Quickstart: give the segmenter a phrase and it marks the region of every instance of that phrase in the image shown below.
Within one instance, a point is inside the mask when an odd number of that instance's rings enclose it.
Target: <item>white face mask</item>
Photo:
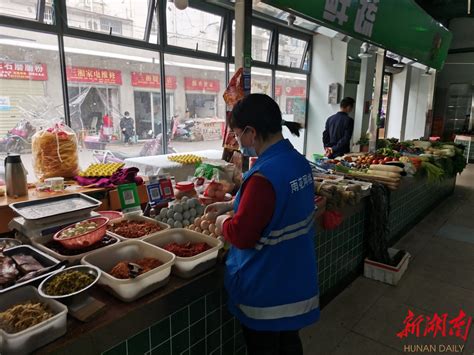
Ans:
[[[241,134],[239,135],[238,135],[234,133],[235,135],[235,139],[236,137],[237,142],[239,145],[240,150],[242,151],[242,149],[247,148],[242,145],[241,138],[244,134],[248,127],[245,127]]]

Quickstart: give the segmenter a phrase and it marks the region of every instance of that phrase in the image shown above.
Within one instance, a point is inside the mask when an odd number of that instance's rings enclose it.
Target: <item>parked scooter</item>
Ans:
[[[190,119],[181,124],[180,125],[178,117],[177,115],[172,117],[172,140],[181,141],[193,141],[194,139],[194,130],[193,128],[195,124],[194,120]]]
[[[0,147],[3,147],[0,150],[4,151],[8,153],[14,153],[21,154],[26,148],[31,148],[31,144],[32,138],[36,130],[27,119],[23,119],[12,129],[10,130],[4,138],[0,140]]]

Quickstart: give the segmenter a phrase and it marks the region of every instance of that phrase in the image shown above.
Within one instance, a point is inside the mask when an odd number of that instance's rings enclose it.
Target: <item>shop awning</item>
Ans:
[[[262,0],[268,4],[274,6],[355,38],[365,41],[438,70],[442,68],[447,55],[452,37],[451,32],[429,15],[412,0],[315,0],[311,1],[303,0]]]

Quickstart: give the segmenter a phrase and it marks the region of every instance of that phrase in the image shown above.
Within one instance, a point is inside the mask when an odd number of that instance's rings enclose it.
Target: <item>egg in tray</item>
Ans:
[[[180,155],[172,155],[168,157],[169,160],[178,163],[185,165],[190,164],[200,164],[202,161],[202,157],[192,154],[182,154]]]
[[[79,173],[79,176],[86,177],[109,177],[113,175],[116,171],[124,166],[124,163],[94,163],[96,164],[91,164],[86,170]]]

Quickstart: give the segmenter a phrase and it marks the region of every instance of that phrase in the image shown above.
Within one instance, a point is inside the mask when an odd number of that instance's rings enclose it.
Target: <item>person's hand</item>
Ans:
[[[224,214],[232,210],[233,208],[233,201],[229,202],[219,202],[213,203],[207,206],[205,210],[205,214],[213,212],[217,214],[219,216]]]
[[[125,132],[127,130],[124,128],[123,127],[122,132]]]
[[[223,235],[223,225],[225,222],[227,220],[231,218],[231,216],[227,215],[220,215],[222,216],[217,217],[215,225],[216,225],[216,234],[219,236]]]
[[[333,154],[333,149],[329,147],[325,148],[325,152],[326,154],[324,155],[329,156]]]

